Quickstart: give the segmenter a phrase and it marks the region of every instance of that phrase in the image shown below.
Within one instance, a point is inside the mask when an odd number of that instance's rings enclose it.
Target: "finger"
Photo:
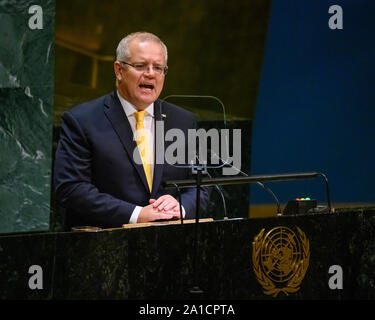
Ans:
[[[172,215],[174,218],[178,218],[178,220],[181,216],[180,213],[172,210],[170,211],[164,211],[165,215],[166,214]]]
[[[150,199],[149,202],[149,204],[151,204],[155,202],[157,200],[155,199]]]
[[[155,207],[158,208],[159,211],[164,210],[165,207],[169,204],[174,202],[174,201],[168,198],[166,198],[157,206]]]
[[[164,200],[164,198],[162,197],[158,198],[153,204],[153,206],[154,208],[159,206]]]
[[[158,207],[162,202],[170,200],[175,200],[172,196],[168,195],[166,195],[159,197],[154,203],[154,207]]]
[[[161,213],[160,212],[157,216],[156,214],[156,219],[154,220],[159,220],[163,219],[164,220],[171,219],[175,216],[174,215],[169,213],[164,213],[165,212]]]
[[[174,202],[172,202],[165,206],[164,209],[166,211],[168,211],[174,209],[175,207],[179,207],[179,203],[176,201]]]
[[[157,205],[157,208],[159,211],[166,209],[164,208],[170,204],[170,201],[168,200],[163,201],[158,207]]]

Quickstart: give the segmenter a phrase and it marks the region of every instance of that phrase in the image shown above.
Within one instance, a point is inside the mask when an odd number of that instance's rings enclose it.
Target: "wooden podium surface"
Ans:
[[[163,221],[152,222],[146,223],[128,224],[124,224],[122,227],[122,228],[127,229],[141,227],[157,226],[161,225],[182,224],[189,224],[194,223],[197,221],[194,219],[189,219],[187,220],[183,220],[183,223],[181,223],[181,220]],[[207,218],[203,219],[199,219],[199,223],[204,222],[215,221],[211,218]]]

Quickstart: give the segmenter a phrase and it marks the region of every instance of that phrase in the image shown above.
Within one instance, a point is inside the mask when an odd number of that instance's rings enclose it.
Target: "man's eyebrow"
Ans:
[[[145,64],[149,63],[145,60],[140,59],[140,60],[137,61],[137,59],[134,63],[133,61],[132,64]],[[154,63],[151,64],[158,65],[163,65],[163,62],[156,62]]]
[[[149,64],[148,62],[144,61],[142,62],[135,62],[132,64]],[[155,63],[150,63],[150,64],[155,65],[161,65],[163,64],[157,62]]]

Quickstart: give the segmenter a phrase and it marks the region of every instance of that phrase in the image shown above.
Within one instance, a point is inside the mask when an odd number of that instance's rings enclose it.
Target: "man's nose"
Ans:
[[[147,66],[147,70],[146,68],[145,74],[150,75],[154,75],[155,73],[154,69],[152,65]]]

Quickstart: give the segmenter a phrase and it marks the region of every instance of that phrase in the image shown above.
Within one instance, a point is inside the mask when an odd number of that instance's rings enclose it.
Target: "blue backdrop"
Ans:
[[[375,67],[375,49],[374,32],[375,0],[331,1],[297,1],[273,0],[267,43],[263,65],[261,82],[258,95],[253,127],[251,161],[251,174],[271,174],[296,172],[319,171],[327,175],[331,189],[331,198],[334,203],[361,202],[375,202],[375,89],[374,85]],[[326,201],[323,179],[268,184],[283,203],[295,197],[312,196],[320,202]],[[343,30],[331,30],[328,25],[328,21],[331,16],[327,11],[331,5],[340,5],[343,10]],[[250,195],[251,204],[272,202],[270,196],[257,186],[252,185]]]

